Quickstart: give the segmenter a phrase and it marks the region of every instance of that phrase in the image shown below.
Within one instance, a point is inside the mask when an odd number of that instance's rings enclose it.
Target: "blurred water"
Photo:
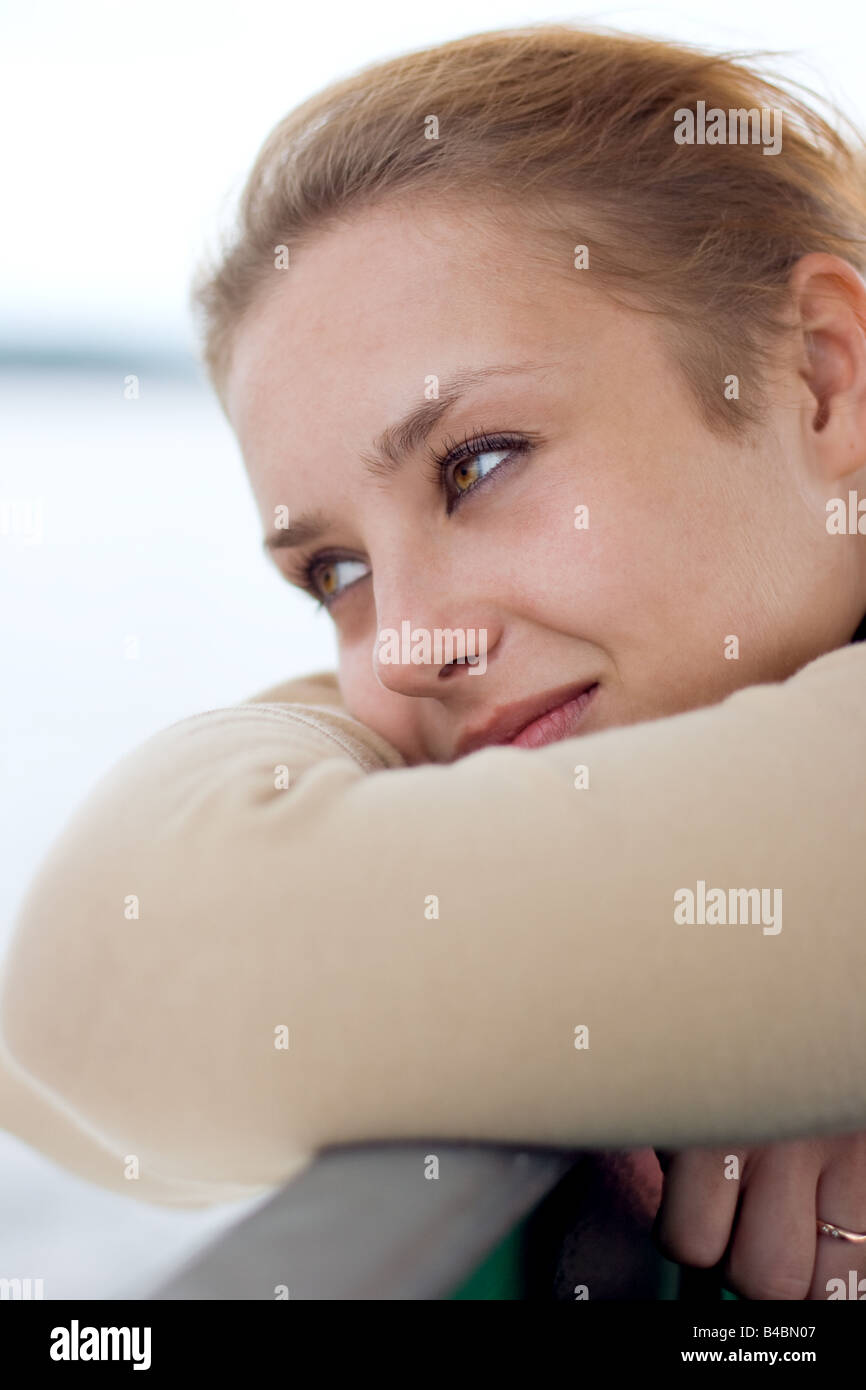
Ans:
[[[232,435],[215,402],[197,381],[141,371],[140,399],[124,399],[124,376],[137,371],[134,361],[87,372],[14,370],[0,372],[0,617],[4,674],[0,686],[0,847],[0,956],[26,885],[59,830],[95,780],[115,759],[155,730],[191,712],[233,702],[283,678],[336,664],[329,620],[271,571],[260,552],[260,524]],[[0,1277],[42,1277],[47,1298],[118,1297],[174,1268],[180,1257],[264,1199],[187,1212],[145,1205],[81,1181],[3,1131],[0,1113]]]

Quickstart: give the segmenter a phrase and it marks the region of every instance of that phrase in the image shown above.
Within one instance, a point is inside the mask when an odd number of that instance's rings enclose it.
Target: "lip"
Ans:
[[[460,758],[483,747],[514,743],[520,736],[527,735],[527,742],[520,741],[516,746],[534,747],[569,735],[572,725],[580,721],[586,708],[591,704],[599,682],[588,680],[531,697],[498,710],[494,716],[482,726],[463,735],[458,741],[454,759]],[[591,698],[580,700],[588,694]]]

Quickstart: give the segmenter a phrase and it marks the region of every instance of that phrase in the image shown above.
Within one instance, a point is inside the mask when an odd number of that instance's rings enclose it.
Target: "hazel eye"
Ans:
[[[522,437],[494,436],[481,432],[468,435],[458,444],[454,441],[448,453],[431,456],[429,477],[446,497],[446,513],[450,515],[463,498],[486,480],[489,475],[500,470],[507,472],[511,465],[532,452],[540,442],[540,436]],[[344,594],[372,572],[368,564],[355,558],[322,552],[300,565],[295,583],[319,600],[319,606],[329,608]]]
[[[346,559],[330,561],[317,567],[311,576],[313,585],[327,603],[338,596],[357,579],[363,576],[369,569],[361,561]],[[353,567],[362,572],[340,584],[340,568]]]
[[[458,493],[468,491],[488,473],[498,466],[498,463],[485,470],[481,469],[480,460],[499,457],[504,458],[514,451],[508,449],[483,451],[470,456],[454,464],[451,476]]]
[[[500,477],[522,458],[531,453],[539,441],[539,435],[532,438],[500,435],[494,436],[479,432],[467,435],[461,442],[451,441],[445,452],[432,458],[433,470],[432,476],[446,495],[446,511],[449,516],[467,495],[486,484],[492,473]]]

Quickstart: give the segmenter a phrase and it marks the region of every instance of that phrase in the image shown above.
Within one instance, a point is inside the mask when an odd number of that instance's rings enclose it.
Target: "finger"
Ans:
[[[800,1143],[776,1143],[762,1152],[760,1158],[748,1175],[730,1249],[725,1262],[726,1284],[735,1292],[748,1299],[763,1300],[805,1300],[812,1281],[816,1250],[814,1210],[819,1169],[812,1153]]]
[[[821,1174],[817,1188],[816,1217],[855,1232],[866,1233],[866,1144],[863,1151],[844,1163],[833,1162]],[[866,1299],[866,1242],[854,1243],[820,1233],[816,1230],[816,1255],[812,1283],[808,1295],[809,1299],[848,1298]]]
[[[680,1263],[708,1269],[720,1261],[728,1244],[737,1204],[740,1182],[725,1177],[728,1155],[721,1149],[690,1149],[671,1155],[665,1171],[663,1194],[654,1229],[656,1243],[667,1258]]]

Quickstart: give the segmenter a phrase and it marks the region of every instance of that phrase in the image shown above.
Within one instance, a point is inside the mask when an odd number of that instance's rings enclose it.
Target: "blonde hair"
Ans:
[[[866,269],[866,182],[862,137],[852,128],[847,140],[811,107],[733,57],[660,41],[556,23],[478,34],[365,67],[313,96],[280,121],[265,141],[241,195],[237,224],[216,260],[200,270],[191,297],[200,326],[204,364],[222,401],[235,327],[271,282],[277,247],[297,248],[338,219],[396,196],[434,192],[504,200],[543,237],[558,237],[563,271],[572,275],[574,243],[588,245],[591,281],[660,315],[674,355],[709,426],[735,433],[760,420],[767,348],[784,327],[789,271],[800,256],[814,250],[839,254],[861,273]],[[781,153],[766,157],[760,144],[676,144],[674,113],[702,101],[724,111],[757,108],[783,112],[784,136]],[[723,397],[723,379],[732,372],[750,386],[735,411]],[[438,139],[424,138],[430,115],[438,120]]]

